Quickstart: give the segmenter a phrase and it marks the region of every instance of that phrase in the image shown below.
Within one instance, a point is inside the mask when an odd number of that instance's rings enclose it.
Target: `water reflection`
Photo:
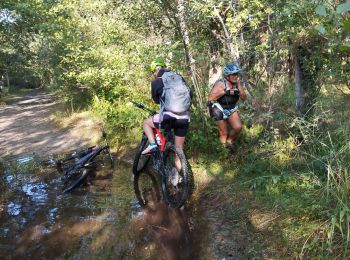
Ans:
[[[34,157],[32,156],[27,156],[25,157],[16,159],[17,163],[17,164],[21,165],[19,164],[24,164],[30,162],[28,161],[33,161]]]
[[[22,186],[22,190],[29,196],[31,196],[33,201],[34,201],[38,204],[45,204],[48,198],[48,195],[46,191],[47,185],[44,183],[40,182],[38,183],[27,183]]]
[[[11,202],[10,202],[7,207],[7,213],[10,215],[15,216],[20,214],[21,210],[21,205]]]
[[[165,204],[161,197],[160,189],[155,176],[149,172],[144,172],[134,178],[134,189],[138,202],[142,209],[142,213],[134,216],[134,225],[141,231],[148,228],[151,240],[155,241],[163,253],[163,259],[194,259],[195,257],[194,253],[191,249],[191,233],[189,227],[187,218],[184,210],[174,209]]]
[[[131,170],[129,166],[122,163],[118,165],[113,173],[104,168],[99,169],[93,177],[83,186],[73,192],[66,194],[61,194],[61,177],[50,165],[50,160],[40,159],[29,156],[30,159],[8,160],[2,176],[0,199],[0,259],[7,258],[13,258],[50,259],[54,258],[143,259],[196,259],[191,241],[192,234],[188,224],[189,219],[183,211],[172,209],[164,205],[156,178],[150,173],[140,174],[139,185],[135,186],[130,180]],[[140,193],[135,201],[135,194],[136,190]]]

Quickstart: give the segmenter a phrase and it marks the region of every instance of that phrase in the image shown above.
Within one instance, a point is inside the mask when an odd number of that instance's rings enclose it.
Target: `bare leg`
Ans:
[[[183,137],[175,136],[175,146],[181,149],[182,150],[183,150],[185,139],[185,137]],[[181,162],[177,155],[175,159],[175,165],[178,172],[180,172],[182,167],[181,164]]]
[[[228,123],[224,120],[219,120],[221,121],[217,121],[218,128],[219,132],[219,139],[221,143],[221,144],[225,144],[227,140],[227,133],[228,135],[227,127]]]
[[[185,139],[185,137],[183,137],[175,136],[175,145],[182,150],[183,150]]]
[[[240,118],[238,114],[238,112],[234,112],[233,115],[232,113],[228,119],[228,122],[232,128],[227,139],[228,144],[233,142],[235,137],[239,134],[242,128],[242,124]]]
[[[152,117],[147,118],[149,119],[144,120],[143,124],[143,128],[145,133],[148,138],[148,140],[150,143],[155,141],[153,132],[153,128],[155,128],[154,123],[153,125]]]

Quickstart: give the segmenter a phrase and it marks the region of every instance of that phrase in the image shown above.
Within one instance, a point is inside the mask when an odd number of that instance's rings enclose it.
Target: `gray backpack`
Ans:
[[[177,72],[169,71],[164,73],[161,77],[163,81],[164,87],[162,95],[163,105],[162,109],[168,111],[178,114],[184,113],[190,109],[191,103],[190,91],[181,75],[177,74]]]

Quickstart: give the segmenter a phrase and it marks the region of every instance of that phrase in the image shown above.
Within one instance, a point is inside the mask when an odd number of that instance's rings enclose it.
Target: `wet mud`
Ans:
[[[0,258],[13,259],[91,258],[128,259],[206,259],[200,255],[200,233],[194,221],[193,209],[174,210],[164,204],[157,183],[147,180],[148,175],[144,178],[147,185],[140,184],[139,190],[147,202],[142,204],[135,195],[133,181],[130,166],[119,161],[113,171],[108,167],[99,167],[93,175],[80,187],[69,193],[62,194],[62,182],[60,173],[56,170],[54,162],[57,157],[40,158],[31,156],[23,156],[15,158],[7,158],[1,163],[0,170],[1,181],[0,212]]]

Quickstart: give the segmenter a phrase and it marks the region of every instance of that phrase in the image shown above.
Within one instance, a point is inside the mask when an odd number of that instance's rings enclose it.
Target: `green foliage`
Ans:
[[[236,176],[231,172],[239,172],[238,180],[264,200],[283,209],[284,213],[295,218],[293,227],[286,225],[285,238],[293,241],[294,256],[309,258],[324,256],[331,257],[337,256],[335,252],[341,252],[343,258],[348,257],[349,189],[349,117],[348,100],[338,101],[337,89],[349,90],[349,71],[348,60],[350,24],[348,2],[327,0],[317,1],[266,1],[262,0],[222,1],[189,1],[185,3],[186,20],[202,92],[207,97],[209,72],[214,58],[226,63],[230,55],[227,43],[231,42],[238,51],[242,65],[258,99],[259,106],[242,108],[241,116],[245,126],[236,141],[239,154],[231,155],[219,142],[216,122],[194,107],[190,127],[190,132],[186,140],[186,154],[196,162],[205,164],[209,162],[213,176],[225,176],[226,180]],[[122,145],[135,146],[140,137],[142,122],[148,115],[128,103],[133,100],[152,106],[150,98],[148,64],[156,57],[164,58],[169,66],[180,71],[189,82],[188,62],[178,22],[176,1],[125,1],[115,0],[59,1],[5,0],[0,2],[0,12],[6,10],[10,12],[13,22],[5,22],[0,16],[0,76],[9,75],[12,84],[16,83],[15,77],[19,77],[18,85],[33,86],[41,85],[58,91],[61,97],[73,107],[88,108],[98,114],[106,124],[113,137],[112,143],[118,147]],[[293,56],[295,52],[299,54],[306,94],[306,116],[295,113],[294,74]],[[323,232],[319,237],[309,239],[314,225]],[[234,161],[234,169],[224,164]],[[320,227],[317,220],[327,224]],[[335,110],[336,103],[343,104]]]
[[[349,101],[348,97],[332,94],[333,102],[329,102],[329,97],[324,94],[315,107],[315,116],[307,118],[294,117],[284,114],[283,125],[288,125],[290,131],[282,134],[274,128],[266,129],[264,141],[255,144],[255,153],[246,156],[240,170],[239,182],[253,190],[257,198],[280,209],[281,214],[285,214],[286,219],[293,217],[294,224],[280,222],[279,225],[283,225],[284,235],[297,253],[298,257],[349,258],[349,212],[348,208],[350,195],[350,183],[349,174],[350,164],[348,159],[350,155],[349,131],[350,127],[348,120],[349,111],[340,109]],[[270,119],[281,128],[281,123],[277,124],[281,115],[276,114]],[[298,227],[293,226],[295,223]]]
[[[207,117],[208,123],[205,127],[205,133],[197,130],[203,128],[204,121],[202,117],[203,115],[197,111],[194,111],[191,116],[190,133],[186,141],[186,147],[188,147],[188,154],[193,154],[203,153],[207,154],[208,150],[208,147],[211,147],[211,152],[215,151],[215,157],[218,153],[218,156],[222,155],[227,153],[220,143],[218,137],[217,129],[216,124],[212,118]]]
[[[315,27],[320,33],[326,37],[330,48],[335,52],[338,50],[345,51],[350,49],[347,47],[349,44],[349,32],[347,28],[347,23],[349,19],[348,13],[350,9],[350,3],[343,3],[337,5],[335,10],[333,6],[326,5],[326,6],[322,5],[318,5],[314,11],[320,16],[321,16],[320,23],[315,26]]]

